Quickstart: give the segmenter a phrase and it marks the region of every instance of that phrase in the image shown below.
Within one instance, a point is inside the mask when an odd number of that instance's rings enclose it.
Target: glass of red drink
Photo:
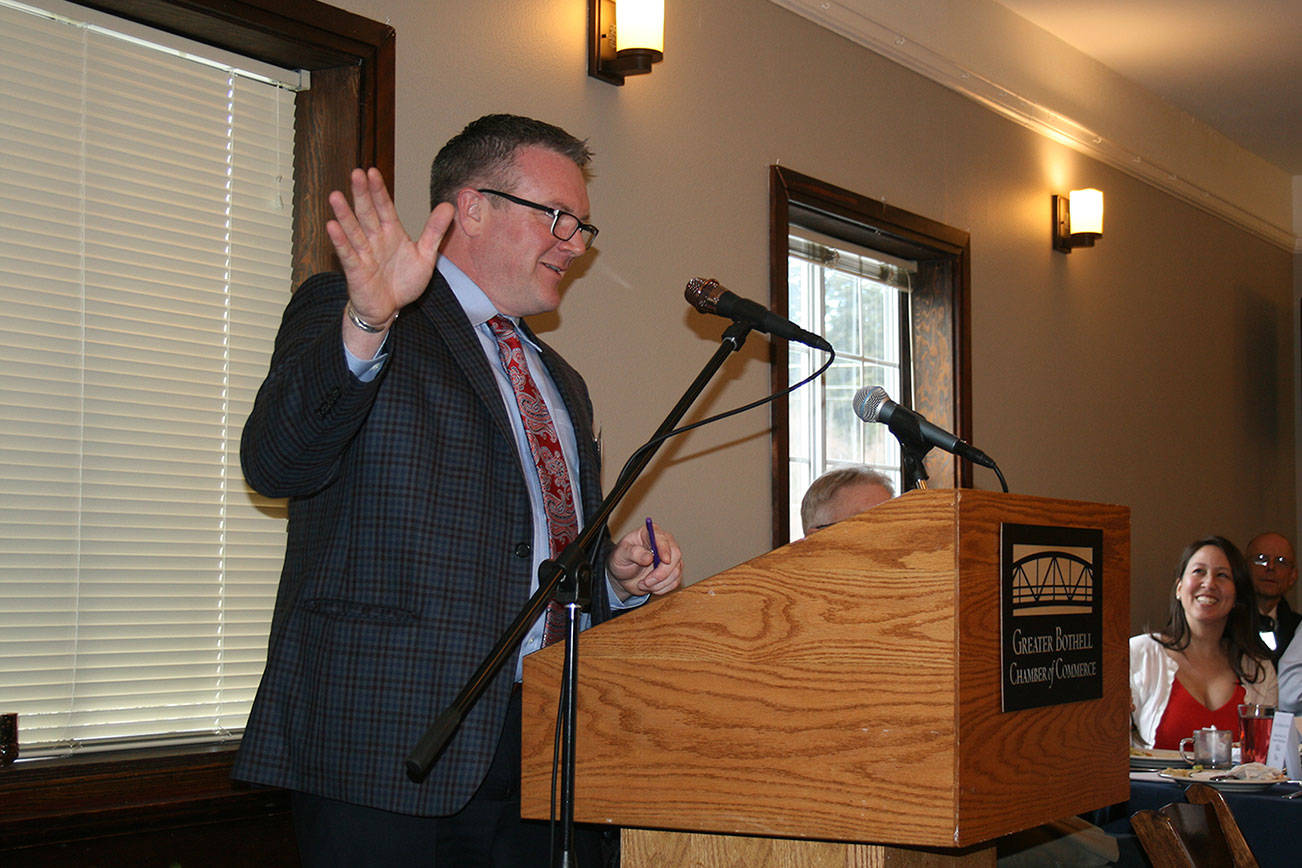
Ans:
[[[1241,762],[1246,763],[1254,762],[1266,763],[1273,725],[1274,707],[1257,704],[1242,704],[1237,707],[1242,726],[1241,739]]]

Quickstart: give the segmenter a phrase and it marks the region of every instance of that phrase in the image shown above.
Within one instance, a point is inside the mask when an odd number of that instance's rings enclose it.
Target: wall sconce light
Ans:
[[[1069,254],[1074,247],[1092,247],[1103,231],[1103,194],[1099,189],[1089,188],[1071,191],[1067,196],[1053,195],[1053,249]]]
[[[589,75],[615,85],[623,85],[626,76],[650,73],[653,64],[663,59],[663,30],[664,0],[588,0],[589,12],[589,28],[588,69]]]

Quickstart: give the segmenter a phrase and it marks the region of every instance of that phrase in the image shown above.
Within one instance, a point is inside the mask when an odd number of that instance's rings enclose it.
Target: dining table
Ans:
[[[1302,796],[1291,799],[1285,797],[1300,790],[1296,783],[1279,783],[1263,789],[1250,791],[1220,789],[1248,845],[1262,868],[1297,868],[1302,865]],[[1152,771],[1131,771],[1129,801],[1096,812],[1091,819],[1121,842],[1123,854],[1141,852],[1128,820],[1135,812],[1146,809],[1156,810],[1169,803],[1184,801],[1185,782],[1169,780]]]

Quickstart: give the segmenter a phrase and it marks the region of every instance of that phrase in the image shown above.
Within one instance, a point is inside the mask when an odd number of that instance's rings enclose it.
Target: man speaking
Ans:
[[[422,784],[407,779],[403,760],[428,725],[450,702],[537,586],[538,565],[565,548],[600,503],[599,462],[587,389],[578,374],[531,332],[521,318],[557,309],[563,279],[594,238],[584,172],[591,156],[585,143],[553,125],[517,116],[491,115],[473,122],[442,148],[431,166],[431,213],[415,240],[402,228],[378,170],[353,171],[349,198],[335,191],[327,230],[344,271],[306,280],[287,305],[268,372],[243,435],[241,457],[248,482],[264,495],[289,498],[288,539],[265,670],[236,763],[235,778],[292,790],[296,834],[305,865],[541,866],[549,863],[548,824],[519,817],[519,667],[506,667],[484,694]],[[593,589],[592,622],[680,585],[683,559],[671,535],[657,527],[658,566],[645,527],[603,547]],[[552,639],[544,615],[522,645],[526,652]]]

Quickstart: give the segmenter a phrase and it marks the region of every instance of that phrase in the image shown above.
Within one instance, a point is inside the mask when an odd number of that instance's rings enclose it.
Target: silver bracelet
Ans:
[[[345,313],[354,326],[361,330],[370,334],[377,334],[386,331],[397,317],[397,310],[389,320],[382,325],[374,325],[360,318],[355,309],[350,299],[346,304]]]

